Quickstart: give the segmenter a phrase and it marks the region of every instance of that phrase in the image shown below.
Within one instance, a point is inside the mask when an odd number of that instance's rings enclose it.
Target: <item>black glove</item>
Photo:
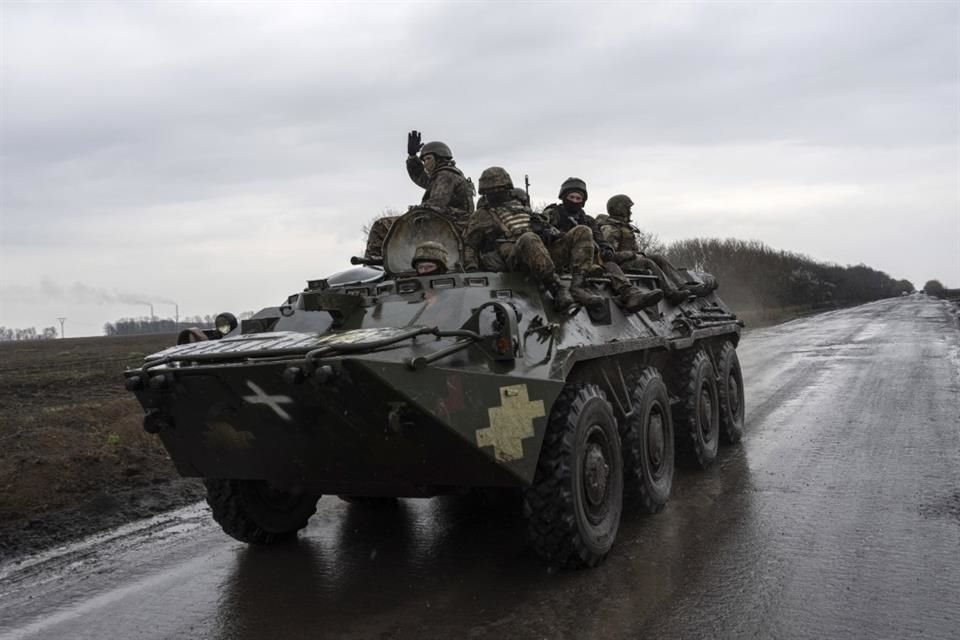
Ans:
[[[615,257],[615,253],[609,245],[605,245],[600,247],[599,253],[602,261],[607,262],[613,261]]]
[[[415,156],[423,146],[421,139],[421,132],[414,130],[409,132],[407,146],[408,156]]]

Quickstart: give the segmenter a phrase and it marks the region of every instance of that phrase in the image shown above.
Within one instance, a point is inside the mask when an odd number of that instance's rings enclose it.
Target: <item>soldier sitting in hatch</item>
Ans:
[[[613,260],[615,253],[603,237],[594,219],[585,213],[583,206],[587,199],[587,191],[585,181],[572,177],[563,182],[559,193],[560,203],[547,206],[544,212],[553,228],[563,233],[577,226],[583,226],[589,229],[605,272],[610,279],[621,306],[630,313],[635,312],[659,302],[663,296],[662,290],[656,289],[645,293],[628,280],[621,269]],[[552,251],[552,239],[544,238],[545,242],[549,243]]]
[[[515,198],[511,176],[501,167],[490,167],[481,174],[479,188],[483,204],[470,218],[464,240],[464,263],[467,270],[527,270],[551,293],[556,310],[567,311],[578,302],[588,305],[601,304],[602,298],[574,285],[568,292],[557,275],[554,261],[558,258],[571,263],[576,283],[582,282],[582,269],[590,266],[593,251],[591,230],[581,227],[576,227],[553,242],[554,250],[548,250],[536,231],[537,227],[529,208]]]
[[[415,250],[411,263],[412,268],[420,275],[445,274],[448,270],[447,262],[449,257],[447,249],[440,243],[432,241],[426,241],[418,245]]]
[[[694,295],[705,295],[716,288],[716,281],[711,278],[704,284],[689,283],[665,257],[656,255],[646,256],[638,247],[635,234],[637,230],[630,224],[631,220],[633,201],[627,195],[619,194],[610,198],[607,203],[607,215],[598,216],[597,222],[604,239],[614,252],[613,260],[625,270],[632,271],[649,271],[658,278],[667,300],[676,305]]]

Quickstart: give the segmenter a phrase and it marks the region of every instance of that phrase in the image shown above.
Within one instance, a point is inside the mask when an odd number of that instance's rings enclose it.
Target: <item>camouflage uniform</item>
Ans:
[[[553,295],[555,307],[565,311],[574,305],[575,300],[563,286],[556,274],[555,263],[536,230],[530,209],[519,201],[511,191],[512,181],[506,171],[499,167],[490,167],[483,172],[480,179],[480,191],[484,206],[480,208],[470,217],[464,237],[464,263],[467,270],[483,269],[496,271],[507,270],[527,270]]]
[[[607,204],[608,215],[598,216],[597,221],[605,240],[614,251],[614,261],[624,269],[630,271],[648,271],[658,278],[666,298],[676,304],[699,292],[694,290],[687,284],[685,279],[665,257],[657,255],[648,256],[640,251],[636,241],[635,228],[630,224],[631,208],[634,203],[628,196],[621,194],[610,198]]]
[[[583,210],[582,206],[572,202],[565,197],[574,190],[581,193],[585,203],[587,198],[586,184],[578,178],[568,178],[561,187],[559,197],[562,202],[548,206],[544,211],[551,225],[561,232],[568,233],[575,229],[584,229],[584,233],[588,232],[591,243],[590,268],[584,270],[585,274],[595,264],[593,250],[594,245],[599,251],[603,270],[610,279],[622,305],[629,311],[633,312],[656,303],[663,297],[662,291],[658,289],[645,293],[629,281],[618,264],[611,259],[615,257],[613,249],[604,238],[596,221]]]
[[[518,270],[525,267],[538,278],[551,276],[555,270],[551,254],[533,231],[530,210],[516,200],[512,199],[495,206],[488,204],[474,213],[470,218],[464,238],[464,259],[468,269],[482,268],[486,270]]]
[[[416,155],[409,155],[406,161],[407,172],[412,181],[425,190],[421,204],[439,208],[453,208],[467,215],[474,212],[473,185],[456,166],[449,148],[443,143],[431,142],[423,145],[420,158]],[[427,175],[421,157],[430,154],[434,155],[437,161],[436,168],[431,175]]]
[[[582,225],[575,225],[565,232],[561,230],[552,239],[549,246],[550,254],[555,264],[561,265],[574,274],[588,274],[595,268],[594,249],[594,239],[592,231],[589,227]]]
[[[385,216],[375,220],[372,224],[369,232],[365,252],[365,258],[378,258],[382,257],[383,244],[390,229],[399,216]]]
[[[549,219],[549,224],[565,234],[578,225],[586,227],[591,233],[591,238],[594,244],[601,250],[608,245],[604,239],[595,220],[581,208],[575,211],[571,211],[562,204],[552,204],[545,208],[543,214]]]

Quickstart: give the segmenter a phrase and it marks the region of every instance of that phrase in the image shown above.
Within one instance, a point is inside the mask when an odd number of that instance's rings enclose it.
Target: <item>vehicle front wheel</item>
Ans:
[[[623,433],[623,451],[627,500],[647,513],[656,513],[664,507],[670,496],[675,463],[673,425],[668,392],[659,371],[649,366],[639,376],[631,397],[632,413],[625,422]]]
[[[310,517],[315,511],[320,496],[307,493],[296,493],[274,488],[263,480],[234,480],[204,479],[207,492],[207,502],[211,509],[214,518],[227,534],[243,542],[258,544],[271,544],[285,541],[295,538],[298,531],[306,526]]]
[[[533,484],[524,492],[524,512],[528,521],[529,536],[536,552],[547,560],[565,568],[581,568],[595,566],[605,558],[615,540],[621,518],[623,498],[623,465],[620,436],[612,409],[599,388],[593,385],[567,385],[552,408]]]

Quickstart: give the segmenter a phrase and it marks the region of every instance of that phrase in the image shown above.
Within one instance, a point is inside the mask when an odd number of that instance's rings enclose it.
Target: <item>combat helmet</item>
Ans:
[[[607,212],[611,217],[623,220],[629,220],[631,212],[630,208],[634,203],[630,197],[624,194],[618,194],[609,199],[606,206]]]
[[[563,200],[568,193],[574,191],[578,191],[583,194],[584,202],[586,202],[588,196],[586,184],[582,179],[574,177],[570,177],[563,182],[559,194],[559,199]]]
[[[514,185],[510,176],[502,167],[493,166],[486,169],[482,172],[478,182],[478,194],[483,195],[496,190],[508,190],[513,189]]]
[[[448,251],[441,243],[433,241],[426,241],[417,245],[411,263],[414,270],[420,262],[433,262],[443,269],[447,270]]]
[[[443,142],[437,141],[431,141],[424,144],[420,151],[421,158],[426,155],[434,155],[438,158],[447,160],[452,159],[453,155],[449,146]]]

